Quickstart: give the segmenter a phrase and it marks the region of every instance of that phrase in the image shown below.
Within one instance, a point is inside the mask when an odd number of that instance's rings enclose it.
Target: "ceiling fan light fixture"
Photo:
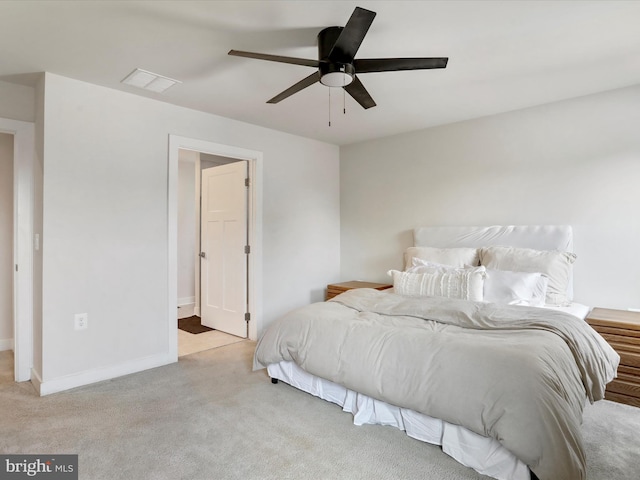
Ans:
[[[326,86],[333,87],[343,87],[352,83],[355,75],[355,70],[352,64],[347,64],[323,62],[319,65],[320,77],[320,83]]]
[[[323,85],[331,87],[343,87],[348,85],[353,82],[353,76],[347,73],[343,72],[332,72],[326,74],[321,77],[320,81]]]

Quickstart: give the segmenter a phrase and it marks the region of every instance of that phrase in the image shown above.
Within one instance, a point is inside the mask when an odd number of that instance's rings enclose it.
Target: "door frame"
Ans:
[[[169,139],[168,184],[168,203],[167,207],[168,223],[168,334],[169,356],[173,361],[177,361],[178,353],[178,341],[176,320],[177,308],[177,198],[179,149],[188,150],[247,161],[251,181],[249,186],[248,215],[249,239],[251,250],[249,255],[248,296],[249,310],[251,317],[249,324],[249,339],[257,340],[258,333],[261,329],[262,305],[262,183],[263,152],[170,134]]]
[[[16,383],[30,380],[33,363],[33,263],[34,201],[33,197],[34,179],[35,123],[0,118],[0,132],[14,135],[13,170],[14,203],[13,208],[14,215],[13,250],[14,263],[19,269],[14,273],[13,290],[14,305],[13,310],[13,326],[14,376]]]

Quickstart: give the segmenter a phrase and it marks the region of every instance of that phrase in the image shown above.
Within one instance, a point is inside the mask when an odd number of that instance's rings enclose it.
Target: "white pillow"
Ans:
[[[458,267],[454,267],[450,265],[446,265],[439,263],[432,262],[416,257],[411,257],[411,265],[407,265],[406,272],[415,273],[429,273],[436,269],[449,269],[460,268]],[[463,268],[473,268],[467,265]]]
[[[405,250],[404,259],[404,268],[406,269],[412,265],[412,258],[419,258],[430,262],[462,268],[468,265],[475,266],[479,266],[479,253],[477,248],[446,248],[424,247],[410,247]]]
[[[548,283],[548,278],[539,272],[533,273],[496,270],[487,270],[487,275],[484,284],[484,301],[493,303],[513,305],[518,305],[540,307],[544,306]]]
[[[392,270],[387,273],[393,277],[394,292],[401,295],[416,296],[434,296],[470,300],[483,301],[483,287],[486,271],[485,267],[460,268],[440,268],[434,267],[429,272],[425,266],[425,271],[421,273],[403,272]]]
[[[545,303],[549,305],[560,306],[567,306],[572,300],[569,296],[569,283],[573,273],[573,264],[576,258],[575,254],[569,252],[554,250],[538,250],[523,248],[499,246],[492,246],[479,249],[480,263],[488,269],[513,271],[518,272],[542,273],[548,277],[548,285]]]

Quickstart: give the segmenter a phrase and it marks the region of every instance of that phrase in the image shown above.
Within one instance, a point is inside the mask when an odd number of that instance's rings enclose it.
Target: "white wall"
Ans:
[[[178,167],[178,252],[177,260],[178,278],[177,290],[178,294],[178,306],[195,302],[195,265],[196,243],[196,172],[196,159],[187,157],[195,157],[199,153],[180,149],[180,155]]]
[[[14,233],[13,216],[13,143],[14,139],[12,134],[0,133],[0,350],[12,349],[13,331],[13,238]]]
[[[578,258],[575,266],[575,300],[589,305],[619,308],[640,307],[640,257],[636,254],[640,236],[640,218],[637,213],[640,202],[640,86],[637,86],[474,120],[348,146],[341,148],[341,238],[342,278],[385,281],[387,269],[402,267],[401,252],[412,243],[412,228],[425,225],[558,224],[568,224],[574,226],[575,248]]]
[[[263,283],[262,318],[255,319],[262,328],[286,311],[321,298],[325,284],[339,276],[339,152],[336,146],[298,137],[47,73],[44,91],[43,265],[42,378],[49,391],[125,371],[128,364],[152,363],[168,353],[167,270],[167,162],[169,133],[263,152],[262,219]],[[89,313],[88,330],[74,331],[73,313]]]
[[[34,122],[35,118],[35,95],[34,88],[27,86],[1,81],[0,82],[0,117],[16,120]]]

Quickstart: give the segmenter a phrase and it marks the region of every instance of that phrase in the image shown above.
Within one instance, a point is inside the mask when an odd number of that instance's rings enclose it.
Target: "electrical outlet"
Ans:
[[[74,319],[75,330],[83,330],[88,328],[88,314],[86,313],[78,313],[80,314],[75,314]]]

